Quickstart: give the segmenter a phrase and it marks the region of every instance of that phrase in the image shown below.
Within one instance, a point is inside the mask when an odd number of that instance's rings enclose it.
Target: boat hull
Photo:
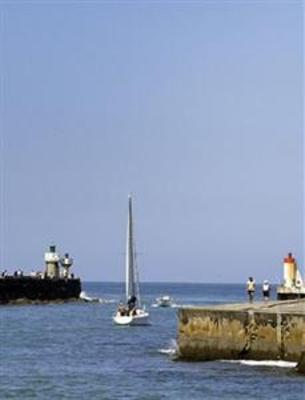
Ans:
[[[123,316],[118,313],[113,317],[113,321],[118,325],[125,325],[134,326],[149,325],[149,314],[143,310],[137,310],[137,314],[135,315],[129,316]]]

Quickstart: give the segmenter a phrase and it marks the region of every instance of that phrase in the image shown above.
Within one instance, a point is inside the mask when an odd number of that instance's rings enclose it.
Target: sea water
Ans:
[[[294,371],[294,363],[243,361],[185,362],[172,360],[175,351],[177,332],[177,308],[156,308],[152,307],[156,297],[166,294],[172,296],[177,304],[202,305],[246,301],[244,285],[145,283],[141,285],[143,301],[150,313],[151,325],[140,327],[125,327],[113,325],[112,318],[117,304],[122,297],[123,284],[115,283],[84,283],[83,288],[89,296],[104,298],[108,303],[72,303],[48,305],[0,306],[0,399],[144,399],[148,400],[169,399],[235,399],[264,399],[305,400],[305,378]]]

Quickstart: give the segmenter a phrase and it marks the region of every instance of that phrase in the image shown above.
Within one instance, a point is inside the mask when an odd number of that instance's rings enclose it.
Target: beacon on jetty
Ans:
[[[296,261],[295,257],[293,257],[292,253],[288,253],[287,257],[284,258],[283,262],[283,266],[284,278],[283,282],[277,289],[277,298],[280,300],[284,300],[301,298],[305,298],[305,288],[303,280]]]

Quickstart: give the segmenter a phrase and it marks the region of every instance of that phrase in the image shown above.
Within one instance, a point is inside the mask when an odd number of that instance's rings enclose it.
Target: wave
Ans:
[[[161,349],[157,350],[160,352],[158,353],[169,355],[175,355],[176,353],[176,349],[173,349],[170,348],[166,349]]]
[[[174,303],[166,307],[162,307],[158,304],[156,303],[154,303],[150,306],[153,308],[177,308],[181,306],[178,304],[176,304]]]
[[[291,362],[280,360],[259,360],[261,361],[255,360],[220,360],[223,362],[232,363],[236,363],[249,366],[255,366],[270,367],[291,368],[295,368],[297,364],[296,362]]]
[[[107,299],[99,298],[99,303],[106,304],[112,304],[117,302],[115,300],[111,300]]]
[[[170,342],[169,346],[168,348],[160,349],[158,351],[159,353],[164,354],[170,356],[176,356],[178,348],[176,340],[172,339]]]

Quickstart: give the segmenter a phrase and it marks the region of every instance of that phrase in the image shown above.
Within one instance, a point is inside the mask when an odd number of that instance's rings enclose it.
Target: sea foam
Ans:
[[[273,367],[288,368],[292,368],[296,367],[297,363],[295,362],[291,362],[280,360],[229,360],[220,360],[223,362],[232,363],[236,363],[249,366]]]

